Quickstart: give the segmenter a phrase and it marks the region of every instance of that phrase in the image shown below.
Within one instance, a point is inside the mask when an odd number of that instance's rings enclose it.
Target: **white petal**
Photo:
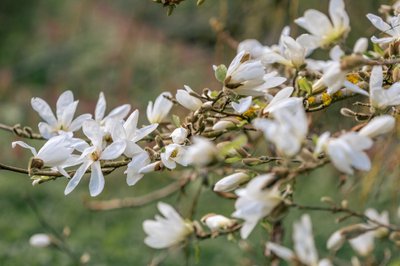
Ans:
[[[243,98],[239,100],[239,103],[233,102],[232,101],[232,106],[235,111],[240,114],[242,114],[247,111],[250,107],[252,103],[252,96],[248,96],[248,97]]]
[[[83,122],[87,121],[85,120],[89,120],[93,117],[92,116],[91,114],[82,114],[74,119],[71,123],[69,127],[69,130],[72,132],[74,132],[78,130],[82,127]]]
[[[267,242],[266,245],[266,249],[270,251],[277,256],[282,259],[288,262],[293,262],[296,257],[292,250],[278,244],[276,244],[272,242]]]
[[[370,81],[370,92],[374,90],[381,89],[382,87],[383,82],[383,78],[382,67],[380,66],[374,66],[371,72]]]
[[[46,139],[50,139],[52,137],[57,135],[57,132],[55,132],[55,128],[54,128],[48,124],[44,122],[40,122],[38,125],[39,131],[42,137],[44,137]]]
[[[95,112],[95,119],[96,121],[100,121],[104,118],[106,107],[106,101],[103,92],[100,92],[98,101],[96,105]]]
[[[89,184],[89,188],[90,194],[93,198],[94,197],[100,194],[104,188],[104,184],[105,182],[104,178],[99,161],[97,161],[93,163],[91,167],[92,173],[91,171],[91,176]]]
[[[115,142],[114,142],[105,148],[100,157],[101,160],[112,160],[118,158],[124,151],[126,147],[126,143],[123,141],[117,141]]]
[[[367,14],[367,17],[375,27],[383,32],[390,34],[391,33],[389,33],[391,29],[390,25],[383,21],[383,19],[373,14],[369,14],[371,13]]]
[[[66,188],[65,189],[64,194],[67,195],[75,189],[75,188],[79,183],[86,171],[92,163],[92,161],[88,160],[86,160],[76,171],[73,177],[69,181]]]
[[[60,119],[66,107],[75,101],[74,100],[73,94],[70,90],[66,91],[60,95],[57,101],[56,108],[56,114],[59,119]]]
[[[78,101],[76,101],[72,103],[64,108],[63,112],[59,118],[59,121],[62,126],[67,127],[62,129],[65,131],[69,131],[69,127],[73,119],[78,103]]]
[[[37,112],[42,119],[46,121],[49,125],[54,126],[57,124],[57,120],[52,112],[50,107],[45,101],[40,98],[32,98],[31,101],[32,108]]]
[[[395,125],[395,120],[392,116],[388,115],[384,115],[373,118],[365,127],[363,127],[359,132],[359,134],[366,137],[373,138],[379,135],[387,133],[393,130],[393,129]]]
[[[14,141],[16,142],[12,142],[12,148],[15,148],[16,145],[18,145],[22,147],[30,150],[34,156],[35,157],[37,156],[37,152],[35,148],[22,141]]]

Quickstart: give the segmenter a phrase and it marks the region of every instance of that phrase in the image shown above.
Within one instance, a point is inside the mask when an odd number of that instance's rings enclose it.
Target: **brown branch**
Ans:
[[[349,215],[350,216],[356,217],[361,219],[365,221],[368,221],[381,227],[387,228],[391,231],[400,231],[400,227],[390,224],[384,224],[374,219],[369,218],[369,217],[362,213],[357,212],[350,209],[337,206],[330,207],[318,206],[307,206],[298,204],[293,202],[286,203],[288,207],[293,207],[297,208],[301,210],[320,211],[323,211],[335,213],[344,213]]]
[[[159,200],[168,196],[179,190],[187,184],[190,179],[186,178],[181,180],[174,182],[160,189],[147,194],[143,196],[135,197],[129,197],[121,199],[114,199],[102,201],[85,201],[84,204],[87,209],[94,211],[107,211],[126,208],[140,207],[151,203],[155,201]]]
[[[39,133],[34,133],[30,127],[21,127],[21,125],[17,124],[13,126],[10,126],[0,123],[0,129],[6,131],[10,132],[14,134],[19,137],[31,139],[45,140],[44,139]]]

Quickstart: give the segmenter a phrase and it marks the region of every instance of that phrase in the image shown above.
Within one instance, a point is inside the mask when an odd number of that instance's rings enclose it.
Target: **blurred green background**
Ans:
[[[166,90],[174,92],[186,84],[199,91],[207,87],[219,89],[212,72],[212,64],[229,63],[235,53],[218,40],[209,25],[210,18],[218,18],[235,39],[255,38],[266,44],[276,43],[283,26],[290,24],[294,36],[302,32],[290,21],[302,15],[305,9],[312,8],[326,11],[328,1],[313,0],[255,0],[251,1],[229,0],[207,0],[202,7],[196,9],[195,0],[186,0],[167,18],[165,9],[149,0],[77,0],[61,1],[39,0],[28,1],[16,0],[1,0],[0,5],[0,121],[12,125],[19,123],[35,128],[39,119],[30,106],[30,97],[37,96],[44,98],[54,106],[58,95],[69,88],[80,101],[79,112],[93,112],[100,91],[105,92],[109,109],[119,104],[128,103],[141,111],[143,124],[147,102]],[[85,252],[90,255],[89,265],[147,265],[153,258],[166,255],[165,251],[152,250],[143,244],[142,220],[152,218],[156,212],[155,203],[144,207],[106,212],[91,212],[84,207],[83,201],[88,199],[88,182],[87,177],[70,196],[64,197],[63,191],[67,182],[63,179],[33,187],[28,176],[0,171],[0,265],[77,265],[75,261],[64,253],[53,249],[39,249],[29,246],[28,239],[32,234],[52,231],[40,221],[44,220],[60,233],[65,226],[72,230],[67,242],[76,258]],[[356,175],[339,188],[339,173],[328,166],[298,180],[295,199],[302,203],[319,204],[320,196],[330,196],[338,200],[347,199],[352,207],[361,210],[368,205],[397,212],[399,183],[398,150],[395,145],[384,145],[382,139],[370,153],[375,156],[373,171],[366,176]],[[266,264],[262,248],[267,238],[265,231],[259,226],[250,238],[253,246],[238,241],[229,241],[224,237],[198,243],[200,250],[196,260],[192,246],[190,265],[251,265],[256,261]],[[107,199],[143,195],[170,182],[166,174],[146,176],[140,183],[133,187],[126,186],[124,173],[120,171],[106,178],[106,189],[97,199]],[[352,30],[348,42],[350,47],[360,35],[369,37],[376,32],[364,16],[369,12],[375,13],[382,1],[346,1],[346,8],[350,15]],[[217,198],[210,188],[203,188],[196,219],[211,211],[229,216],[233,211],[233,202]],[[10,143],[17,138],[1,131],[1,162],[26,167],[29,157],[28,151],[12,150]],[[339,226],[324,213],[312,214],[316,238],[321,255],[328,255],[325,245],[326,238]],[[355,123],[337,119],[338,107],[314,116],[314,122],[323,119],[331,130]],[[199,183],[195,183],[180,197],[182,204],[177,204],[177,194],[165,200],[178,207],[185,216]],[[167,256],[161,265],[184,265],[185,253],[173,252]],[[291,247],[291,222],[301,214],[294,210],[285,221],[286,228],[285,243]],[[382,258],[384,243],[378,243],[378,258]],[[349,248],[340,252],[345,257],[350,255]]]

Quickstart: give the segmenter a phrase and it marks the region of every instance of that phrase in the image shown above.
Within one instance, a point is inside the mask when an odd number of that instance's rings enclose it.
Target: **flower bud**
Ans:
[[[233,123],[234,122],[223,120],[222,121],[218,121],[212,128],[213,130],[220,131],[227,129],[233,128],[237,126]]]
[[[341,234],[341,230],[334,232],[330,237],[327,242],[327,248],[330,250],[336,251],[340,249],[344,243],[346,239],[342,233]]]
[[[173,142],[177,144],[183,144],[186,139],[188,134],[188,130],[184,128],[180,127],[181,128],[177,128],[171,133],[170,137],[171,137]]]
[[[36,247],[42,248],[50,246],[52,244],[52,240],[50,236],[46,234],[40,233],[38,234],[34,234],[34,235],[30,237],[29,242],[31,246]]]
[[[383,115],[374,118],[364,127],[359,131],[360,135],[372,138],[376,137],[376,136],[390,132],[394,128],[395,124],[395,120],[392,116],[388,115]]]
[[[190,110],[195,111],[199,109],[202,105],[202,101],[199,99],[191,95],[190,93],[194,93],[194,92],[190,87],[185,85],[184,88],[186,89],[184,90],[181,89],[177,91],[176,95],[176,99],[178,102],[180,104],[186,108]]]
[[[215,185],[213,189],[214,191],[221,192],[227,192],[232,191],[239,187],[242,184],[248,181],[250,178],[246,173],[238,172],[240,173],[235,173],[225,177],[218,181]]]
[[[201,218],[201,222],[205,224],[212,231],[226,230],[236,224],[236,220],[227,218],[225,216],[212,213],[206,215]]]

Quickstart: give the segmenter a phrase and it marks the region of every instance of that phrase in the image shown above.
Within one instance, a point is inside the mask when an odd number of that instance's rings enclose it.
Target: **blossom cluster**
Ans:
[[[86,173],[90,173],[89,191],[91,196],[98,196],[105,187],[105,175],[117,168],[124,167],[128,186],[135,185],[145,174],[157,171],[187,169],[197,173],[215,171],[221,178],[211,186],[216,194],[236,198],[231,218],[212,213],[205,215],[201,221],[215,234],[240,230],[240,238],[247,239],[259,222],[281,220],[288,208],[296,206],[292,201],[293,187],[290,182],[305,171],[330,163],[342,174],[353,175],[359,171],[371,171],[371,160],[368,153],[377,138],[394,130],[400,102],[400,67],[391,61],[400,57],[397,48],[400,42],[400,14],[394,12],[385,19],[369,13],[366,18],[386,37],[371,37],[375,50],[367,50],[370,44],[367,38],[361,38],[349,49],[344,49],[346,39],[350,32],[350,22],[343,0],[329,0],[329,16],[317,10],[308,10],[294,22],[308,33],[291,38],[289,26],[284,28],[278,44],[266,46],[255,40],[246,40],[239,43],[236,55],[228,67],[224,65],[213,66],[214,74],[222,87],[215,90],[206,89],[199,93],[186,85],[174,94],[165,91],[148,104],[146,114],[149,125],[139,126],[139,110],[132,111],[128,103],[115,108],[106,115],[106,98],[101,92],[93,114],[83,114],[74,118],[78,104],[71,91],[66,91],[57,99],[55,115],[45,100],[36,97],[31,100],[32,107],[44,121],[38,124],[39,132],[46,142],[39,151],[22,141],[13,142],[13,148],[17,145],[30,149],[33,155],[29,171],[36,185],[46,173],[58,173],[68,180],[65,190],[66,195],[73,191]],[[201,224],[184,218],[172,207],[165,203],[159,203],[158,208],[163,215],[144,222],[143,227],[147,235],[144,243],[154,248],[166,248],[183,244],[192,236],[205,237]],[[368,223],[343,228],[332,235],[327,244],[329,249],[338,251],[347,240],[360,256],[367,256],[374,248],[374,238],[383,237],[390,226],[387,212],[380,215],[376,210],[368,209],[365,214]],[[329,258],[320,259],[314,243],[310,216],[306,214],[294,226],[294,251],[272,241],[265,243],[268,252],[297,265],[333,265]],[[349,130],[342,128],[336,132],[322,132],[313,126],[312,113],[329,107],[339,100],[353,97],[361,102],[362,112],[344,106],[336,115],[354,118],[356,124]],[[182,106],[189,114],[183,119],[170,112],[174,106]],[[330,60],[320,60],[312,57],[315,50],[329,51]],[[271,162],[279,162],[269,167],[261,167]],[[265,148],[261,153],[257,146]]]

